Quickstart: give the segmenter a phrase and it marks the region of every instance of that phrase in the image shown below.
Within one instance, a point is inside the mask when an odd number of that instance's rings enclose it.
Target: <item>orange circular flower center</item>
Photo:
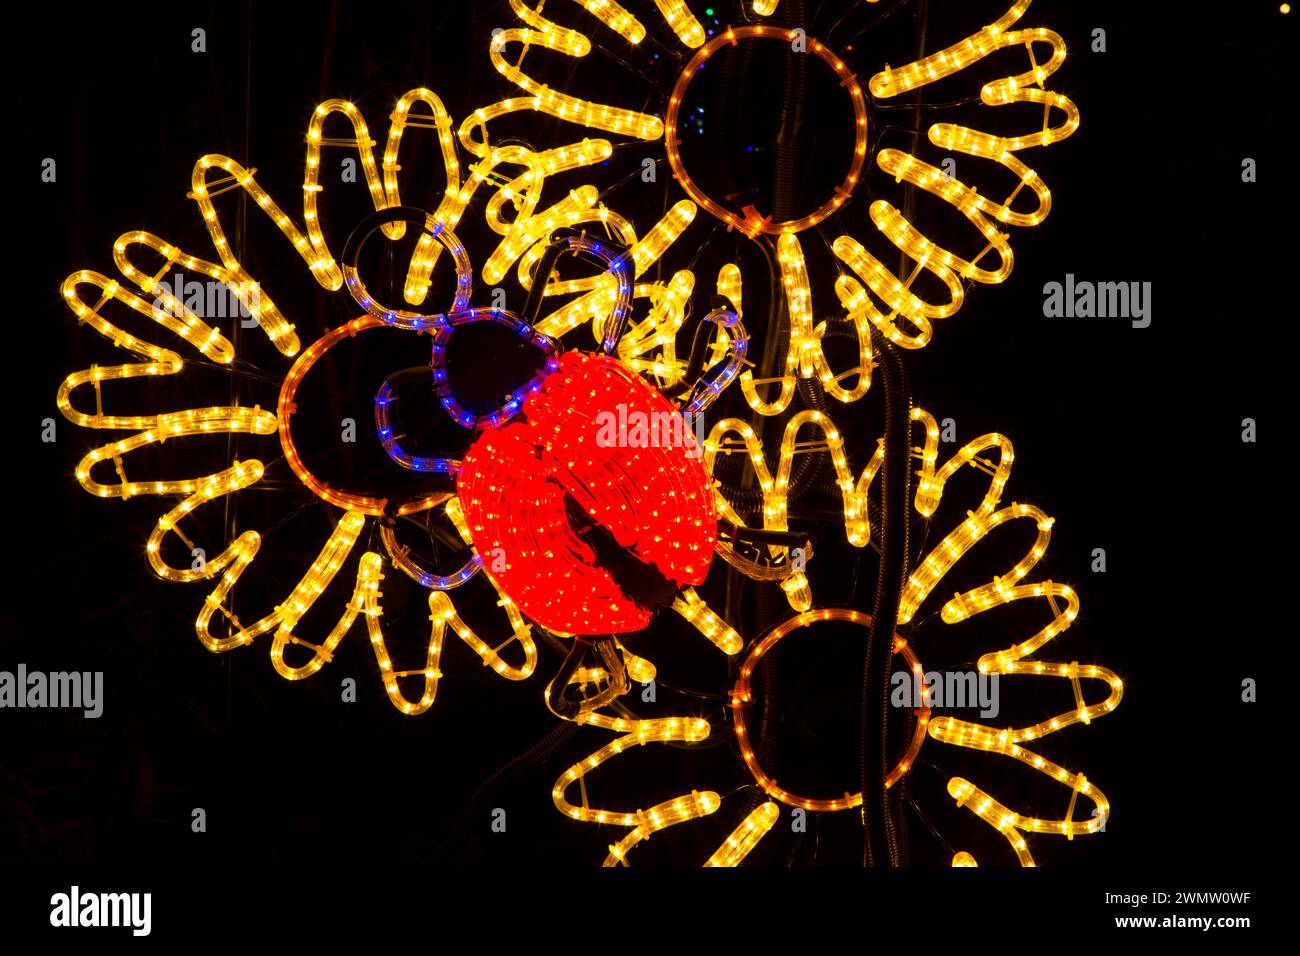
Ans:
[[[718,218],[748,235],[794,233],[805,230],[819,223],[849,201],[860,178],[867,150],[867,109],[864,94],[853,73],[841,59],[816,39],[804,36],[801,32],[758,25],[726,30],[698,49],[680,75],[670,96],[664,134],[668,161],[674,176],[692,200]],[[690,176],[681,157],[678,133],[679,115],[686,89],[703,64],[720,49],[748,39],[767,39],[787,43],[797,52],[815,55],[833,70],[850,96],[855,116],[855,140],[848,173],[829,199],[810,214],[797,219],[776,222],[750,204],[738,213],[725,207],[707,195]]]
[[[743,760],[758,786],[772,798],[788,805],[815,811],[837,811],[861,806],[862,792],[827,799],[812,798],[786,790],[761,766],[749,739],[744,710],[752,702],[751,681],[754,670],[765,655],[782,639],[795,631],[823,621],[846,621],[870,628],[872,616],[848,609],[821,609],[807,611],[793,617],[776,627],[755,644],[741,667],[732,691],[730,705],[733,725]],[[916,711],[916,725],[905,752],[886,777],[885,786],[891,787],[906,774],[914,764],[926,735],[931,709],[924,705]],[[894,653],[902,655],[915,680],[923,687],[924,677],[919,659],[903,639],[894,636]]]

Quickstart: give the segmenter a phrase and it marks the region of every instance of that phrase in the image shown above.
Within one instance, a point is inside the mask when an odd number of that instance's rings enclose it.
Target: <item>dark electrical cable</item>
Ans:
[[[906,850],[901,802],[903,786],[889,793],[884,785],[889,768],[889,684],[892,648],[903,588],[907,580],[909,560],[911,453],[911,397],[906,368],[897,349],[880,338],[875,351],[883,381],[885,424],[883,440],[884,461],[880,471],[882,491],[878,577],[871,626],[864,658],[861,724],[861,769],[864,866],[899,866],[905,862]],[[915,27],[918,56],[925,51],[929,0],[918,0]],[[903,212],[910,217],[915,195],[908,193]],[[919,108],[914,118],[919,123]]]
[[[887,794],[885,784],[889,761],[888,742],[889,682],[893,640],[903,588],[907,578],[911,463],[910,442],[910,391],[905,368],[898,351],[881,338],[875,346],[885,402],[884,461],[880,470],[882,493],[879,552],[880,558],[872,617],[864,659],[861,722],[861,768],[862,814],[864,831],[863,866],[902,865],[903,853],[897,794]]]

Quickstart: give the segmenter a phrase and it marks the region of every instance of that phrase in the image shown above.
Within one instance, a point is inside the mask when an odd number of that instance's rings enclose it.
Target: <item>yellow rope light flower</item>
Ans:
[[[385,502],[337,489],[314,477],[298,455],[291,431],[298,386],[322,355],[338,341],[384,325],[369,314],[331,330],[302,351],[300,338],[260,284],[249,275],[228,241],[215,200],[225,193],[243,190],[291,243],[318,284],[329,292],[340,289],[345,277],[322,230],[320,170],[324,148],[355,151],[375,210],[401,205],[399,152],[410,129],[435,133],[447,184],[432,220],[444,227],[437,236],[428,228],[416,240],[403,289],[404,301],[417,306],[427,297],[435,264],[444,245],[454,252],[458,273],[471,268],[452,232],[481,187],[489,186],[484,221],[502,240],[480,269],[483,280],[496,283],[516,268],[525,287],[553,229],[596,221],[631,247],[635,274],[643,274],[681,234],[696,212],[692,202],[679,202],[641,238],[628,221],[599,203],[595,187],[578,185],[547,208],[538,208],[549,177],[596,164],[610,156],[610,142],[594,138],[544,151],[486,144],[487,120],[515,108],[510,102],[470,114],[453,136],[454,122],[435,93],[419,87],[398,98],[381,163],[362,112],[345,100],[327,100],[312,113],[307,132],[301,228],[256,181],[254,171],[226,156],[204,155],[194,167],[190,196],[197,204],[221,264],[193,256],[150,232],[128,231],[114,244],[113,259],[125,282],[86,269],[74,273],[63,283],[63,298],[79,322],[141,361],[74,372],[62,381],[55,401],[64,416],[81,427],[135,432],[87,452],[75,469],[81,486],[100,497],[183,496],[158,521],[146,544],[146,556],[155,574],[177,583],[216,580],[195,621],[198,640],[212,652],[227,652],[273,632],[270,656],[277,673],[296,681],[321,671],[358,616],[364,614],[386,692],[399,711],[414,715],[428,710],[436,695],[442,645],[449,626],[493,671],[510,680],[525,680],[536,668],[537,652],[530,628],[512,600],[496,589],[509,626],[506,640],[485,639],[464,623],[449,593],[430,594],[431,633],[421,669],[395,670],[382,633],[379,583],[386,563],[418,580],[418,569],[391,527],[378,527],[385,554],[365,550],[358,560],[355,588],[333,630],[318,643],[298,636],[294,629],[352,556],[369,517],[379,516]],[[262,460],[235,461],[210,475],[143,481],[127,477],[129,453],[175,439],[233,433],[279,437],[285,460],[306,488],[341,511],[335,529],[287,598],[250,624],[230,610],[233,589],[257,556],[263,539],[255,529],[241,532],[215,555],[188,569],[172,567],[161,554],[169,533],[195,550],[182,525],[207,503],[257,485],[266,474]],[[147,414],[106,412],[104,382],[183,373],[189,362],[179,352],[130,335],[109,315],[112,307],[145,316],[211,361],[229,367],[239,358],[231,341],[170,291],[169,279],[177,269],[203,275],[227,288],[283,356],[297,359],[283,375],[278,409],[217,406]],[[617,291],[606,273],[546,291],[583,293],[540,323],[546,328],[569,328],[609,311]],[[689,588],[672,605],[675,611],[725,654],[737,654],[744,642]],[[658,302],[679,324],[690,292],[678,283],[639,285],[635,295]],[[473,546],[455,499],[439,493],[404,504],[400,514],[443,507],[468,548]],[[624,664],[636,680],[653,678],[654,664],[623,649]],[[325,136],[325,123],[336,114],[347,120],[351,135],[337,139]],[[397,683],[407,677],[424,679],[424,691],[417,700],[404,697]],[[511,665],[499,653],[512,642],[521,645],[522,661]],[[284,656],[293,645],[312,653],[306,663],[290,664]],[[591,3],[611,22],[622,22],[616,4]],[[479,160],[462,170],[456,139]],[[73,399],[82,388],[93,390],[93,411]],[[677,370],[656,359],[651,367],[667,380]],[[383,227],[390,240],[405,234],[404,222]],[[96,475],[111,463],[118,481],[108,483]],[[642,331],[663,343],[653,320]],[[224,637],[213,631],[214,618],[225,618]],[[142,255],[155,255],[157,264],[143,265]]]
[[[956,209],[979,235],[975,254],[959,254],[921,231],[887,200],[872,202],[867,213],[877,232],[914,262],[901,276],[889,270],[855,237],[839,234],[830,248],[850,272],[835,280],[837,299],[858,340],[857,365],[837,372],[827,359],[800,233],[847,204],[861,181],[868,120],[861,83],[842,60],[811,37],[808,48],[837,74],[855,106],[855,148],[849,175],[822,212],[778,224],[758,212],[731,213],[693,188],[675,147],[675,109],[692,74],[722,44],[792,35],[765,25],[727,31],[710,41],[683,0],[655,0],[665,24],[693,54],[670,100],[669,120],[560,93],[533,79],[523,65],[533,46],[578,59],[592,50],[587,36],[543,18],[540,4],[509,0],[523,27],[496,32],[488,50],[494,68],[525,93],[471,112],[458,128],[437,96],[423,87],[404,94],[393,111],[381,162],[361,111],[345,100],[326,100],[307,125],[302,220],[296,223],[255,180],[255,170],[219,154],[201,157],[190,186],[217,255],[212,262],[191,255],[149,232],[127,232],[114,244],[114,262],[124,281],[83,269],[64,281],[63,297],[78,321],[141,361],[74,372],[60,386],[56,403],[65,417],[81,427],[135,432],[90,451],[75,468],[79,483],[99,497],[182,496],[157,522],[145,549],[158,576],[181,583],[216,580],[195,621],[199,640],[212,652],[228,652],[271,632],[271,663],[288,680],[304,679],[322,670],[362,615],[386,692],[401,713],[423,714],[435,701],[448,626],[495,672],[513,681],[529,677],[537,662],[536,647],[524,617],[498,588],[509,636],[495,645],[466,626],[448,592],[429,593],[430,631],[420,668],[397,669],[382,628],[382,581],[416,577],[418,569],[390,526],[378,527],[384,550],[360,553],[351,597],[325,639],[310,641],[294,631],[347,563],[385,502],[334,489],[313,476],[295,450],[290,429],[298,383],[333,343],[385,324],[369,315],[322,333],[304,349],[297,330],[240,262],[226,237],[215,199],[239,189],[269,217],[323,289],[335,292],[353,278],[336,260],[322,228],[322,149],[354,150],[376,211],[400,206],[400,149],[409,130],[435,133],[446,179],[443,195],[411,254],[401,295],[412,306],[425,302],[443,245],[452,251],[458,275],[472,270],[453,232],[484,185],[484,222],[501,239],[478,273],[491,286],[514,272],[521,287],[531,290],[544,245],[557,227],[596,227],[630,250],[632,277],[640,280],[682,240],[701,206],[746,236],[772,234],[790,320],[782,373],[768,382],[743,372],[740,389],[752,411],[768,417],[788,412],[800,380],[815,380],[840,403],[857,402],[871,387],[873,329],[902,348],[922,348],[933,338],[933,322],[961,309],[967,282],[1004,282],[1015,260],[1005,226],[1031,227],[1050,212],[1050,192],[1017,154],[1067,138],[1079,124],[1075,104],[1044,85],[1065,59],[1064,41],[1045,28],[1013,30],[1031,0],[1019,0],[996,22],[937,53],[875,74],[865,85],[877,101],[895,97],[966,69],[1002,49],[1023,47],[1031,68],[984,84],[979,99],[987,107],[1029,102],[1042,107],[1042,127],[1006,137],[941,122],[927,129],[931,143],[1006,168],[1019,183],[1002,202],[945,175],[910,152],[883,148],[872,158],[882,172]],[[1060,818],[1031,816],[1008,808],[964,777],[948,781],[951,797],[1003,834],[1022,864],[1033,863],[1024,833],[1087,834],[1102,828],[1110,805],[1095,784],[1020,746],[1113,711],[1123,691],[1119,677],[1098,665],[1042,661],[1034,656],[1072,624],[1080,603],[1069,585],[1026,580],[1045,552],[1053,520],[1033,505],[999,506],[1013,458],[1010,442],[998,435],[982,435],[937,469],[938,430],[933,417],[918,409],[912,415],[926,430],[914,508],[925,518],[935,513],[949,477],[965,466],[991,474],[983,502],[918,565],[905,589],[898,622],[907,623],[964,555],[1003,524],[1032,520],[1038,534],[1028,553],[1004,573],[945,602],[939,617],[949,625],[1027,598],[1045,601],[1053,619],[1036,634],[978,659],[980,672],[1069,680],[1076,707],[1024,727],[999,729],[941,716],[921,724],[921,738],[1016,759],[1067,787],[1070,803]],[[277,438],[290,467],[305,487],[338,510],[335,527],[293,590],[265,615],[246,625],[232,610],[232,591],[261,548],[260,532],[246,529],[209,560],[188,570],[169,566],[161,550],[170,533],[192,548],[181,524],[204,504],[258,485],[267,470],[261,460],[232,461],[211,475],[146,481],[128,479],[125,460],[131,451],[175,439],[234,433]],[[108,316],[113,308],[144,315],[209,361],[228,367],[240,359],[232,342],[166,289],[169,273],[182,268],[228,286],[283,358],[298,358],[284,374],[277,410],[224,405],[148,414],[105,413],[103,382],[182,373],[194,359],[126,333]],[[537,112],[616,137],[665,142],[669,160],[685,193],[646,232],[605,204],[596,184],[567,184],[543,206],[548,183],[562,173],[592,170],[614,153],[610,140],[589,138],[544,149],[490,142],[491,123],[522,112]],[[867,493],[884,457],[878,444],[855,479],[844,438],[828,413],[809,409],[790,416],[780,438],[775,473],[752,425],[732,417],[716,423],[704,447],[710,470],[719,454],[746,454],[761,488],[763,529],[787,530],[793,455],[827,451],[843,498],[846,539],[857,548],[871,543]],[[631,719],[592,711],[577,720],[620,736],[564,772],[552,792],[557,808],[577,820],[628,829],[609,849],[607,865],[624,863],[632,849],[658,831],[719,811],[723,798],[711,791],[693,791],[636,811],[593,809],[586,800],[585,776],[634,745],[702,742],[712,733],[708,722],[694,717]],[[666,387],[685,374],[675,340],[687,317],[697,277],[682,268],[664,282],[639,281],[632,294],[650,307],[618,344],[621,361]],[[543,295],[571,298],[538,321],[537,331],[559,337],[590,321],[598,338],[619,294],[612,273],[547,282]],[[718,553],[750,577],[779,581],[792,608],[819,620],[808,579],[784,545],[767,545],[764,564],[723,543]],[[756,777],[769,796],[708,859],[708,865],[738,865],[764,837],[793,795]],[[724,654],[740,654],[745,640],[689,588],[671,607]],[[574,0],[609,29],[634,45],[646,38],[646,26],[614,0]],[[402,514],[442,507],[468,548],[474,547],[454,499],[440,493],[405,504]],[[717,273],[716,289],[740,314],[745,283],[739,266],[730,262]],[[654,677],[654,663],[619,647],[627,672],[638,681]],[[948,291],[946,300],[929,301],[911,287],[924,270]],[[329,138],[324,127],[335,115],[348,122],[349,136]],[[1089,703],[1083,681],[1104,681],[1108,697]],[[719,490],[719,513],[739,526],[742,516]],[[512,666],[498,652],[517,641],[524,661]],[[109,485],[91,474],[109,461],[119,480]],[[409,678],[423,683],[418,699],[405,696],[399,682]],[[609,673],[589,669],[574,680],[613,683]],[[1089,798],[1094,816],[1075,819],[1078,796]],[[778,0],[753,0],[756,14],[772,15]],[[711,362],[727,352],[725,331],[713,342]],[[1023,191],[1034,201],[1030,211],[1010,208]],[[302,664],[285,661],[291,647],[311,654]],[[383,226],[390,241],[405,234],[404,223]],[[461,168],[456,142],[477,160]],[[225,636],[213,632],[215,617],[226,618]],[[583,789],[580,804],[569,800],[574,783]],[[976,865],[963,850],[952,864]],[[800,438],[806,426],[816,426],[818,438]],[[906,641],[897,648],[914,665]]]
[[[905,625],[972,546],[1012,520],[1033,520],[1039,534],[1026,557],[990,582],[954,596],[940,610],[943,623],[954,624],[1013,602],[1036,598],[1044,601],[1053,615],[1050,623],[1021,642],[979,657],[980,672],[1070,681],[1076,702],[1074,708],[1021,727],[993,727],[948,716],[932,716],[928,706],[917,712],[916,730],[908,750],[890,774],[889,785],[911,770],[924,739],[1010,758],[1060,783],[1069,797],[1061,817],[1041,816],[1011,809],[969,780],[951,776],[946,787],[953,799],[1003,835],[1022,866],[1034,865],[1026,833],[1053,834],[1070,839],[1102,830],[1110,811],[1109,801],[1094,783],[1021,745],[1093,721],[1117,708],[1124,685],[1114,672],[1100,665],[1040,660],[1033,656],[1068,628],[1078,614],[1079,598],[1069,586],[1048,581],[1025,583],[1025,578],[1046,551],[1052,520],[1032,505],[999,506],[1015,459],[1010,441],[992,432],[965,444],[945,463],[938,465],[939,428],[933,415],[918,407],[911,417],[924,431],[923,443],[912,450],[921,467],[913,504],[917,514],[928,519],[939,509],[947,482],[963,467],[987,473],[990,481],[978,505],[920,561],[905,590],[898,622]],[[558,808],[578,821],[632,828],[611,849],[605,865],[626,864],[629,851],[652,833],[717,811],[722,805],[713,792],[697,792],[656,805],[651,811],[610,811],[587,804],[573,805],[566,796],[572,785],[631,746],[670,741],[701,743],[713,732],[705,720],[686,718],[629,720],[598,713],[586,714],[579,722],[623,734],[564,772],[552,791]],[[793,416],[781,437],[777,477],[772,476],[761,444],[748,424],[730,418],[717,424],[706,445],[706,459],[712,468],[718,454],[739,453],[749,456],[763,493],[764,529],[785,529],[789,470],[801,426],[816,423],[824,436],[819,449],[830,454],[845,501],[846,538],[859,548],[871,541],[865,503],[881,459],[880,445],[855,483],[851,477],[840,433],[826,413],[806,412]],[[756,785],[771,799],[742,824],[710,860],[710,865],[738,865],[769,830],[780,805],[820,812],[842,811],[860,805],[861,794],[819,800],[783,789],[759,764],[748,738],[742,710],[751,702],[750,678],[761,657],[788,633],[826,619],[870,624],[862,613],[845,609],[812,609],[812,593],[801,573],[798,599],[787,590],[792,606],[803,613],[771,631],[749,649],[732,692],[732,734]],[[919,683],[922,669],[911,642],[896,638],[895,647]],[[1082,682],[1101,682],[1109,691],[1104,699],[1088,701]],[[956,853],[953,866],[977,866],[969,851]],[[728,502],[718,500],[723,515],[739,518]],[[1089,801],[1089,813],[1080,813],[1079,797]],[[739,433],[739,443],[727,443],[726,434]]]
[[[859,340],[859,365],[838,372],[828,367],[812,315],[826,306],[815,307],[798,234],[848,203],[860,183],[869,116],[859,81],[845,63],[815,38],[764,24],[726,29],[708,40],[684,2],[656,0],[665,21],[685,47],[695,50],[669,98],[666,120],[556,91],[530,78],[520,64],[534,46],[572,57],[586,57],[593,45],[585,34],[545,18],[540,5],[510,0],[511,8],[525,26],[497,32],[488,51],[497,70],[528,94],[480,109],[461,131],[463,141],[476,130],[485,146],[489,121],[528,109],[617,136],[648,141],[664,139],[668,163],[694,208],[698,206],[745,234],[779,233],[778,256],[791,322],[781,375],[766,381],[744,371],[741,388],[750,408],[760,415],[781,415],[790,405],[798,379],[815,379],[839,402],[853,402],[870,389],[872,327],[900,348],[923,348],[933,339],[933,321],[954,315],[965,302],[965,283],[997,284],[1008,278],[1015,260],[1006,226],[1030,227],[1041,223],[1051,208],[1050,191],[1017,154],[1031,147],[1051,145],[1070,136],[1079,124],[1079,111],[1070,99],[1045,87],[1065,58],[1065,43],[1058,34],[1043,28],[1013,29],[1030,6],[1030,0],[1018,0],[995,22],[933,54],[899,67],[884,66],[865,83],[876,101],[890,99],[964,71],[1003,49],[1024,48],[1030,68],[983,84],[979,101],[988,108],[1030,102],[1043,106],[1041,127],[1007,137],[949,123],[933,123],[925,132],[934,146],[997,164],[1013,174],[1018,182],[1003,201],[991,199],[975,186],[949,176],[910,152],[881,148],[873,158],[880,171],[949,205],[975,228],[980,245],[966,255],[918,229],[890,202],[881,198],[869,205],[868,218],[881,237],[912,261],[911,269],[895,274],[858,237],[845,233],[831,239],[832,252],[851,274],[837,276],[836,289],[844,320],[851,324]],[[705,60],[720,48],[756,39],[805,40],[807,52],[827,62],[849,94],[855,108],[856,144],[847,179],[819,211],[800,219],[776,224],[751,207],[741,216],[707,197],[692,180],[677,150],[677,113],[686,86]],[[585,298],[571,302],[546,318],[542,330],[551,335],[563,335],[590,319],[597,328],[614,293],[607,277],[598,277]],[[642,353],[623,355],[636,370],[670,380],[678,362],[668,342],[676,331],[672,314],[644,329],[641,337],[662,349],[659,359]],[[647,27],[619,5],[598,0],[573,0],[630,43],[641,43]],[[912,288],[923,271],[947,291],[945,297],[934,300]],[[728,296],[738,309],[742,281],[737,268],[727,279]],[[778,0],[753,0],[753,12],[762,18],[777,12]],[[1034,208],[1022,211],[1011,207],[1023,191],[1034,197]],[[689,217],[674,228],[657,260],[688,224]],[[546,294],[562,295],[576,290],[573,284],[557,283]],[[513,44],[523,45],[517,62],[511,63],[504,52]],[[570,209],[573,223],[596,221]],[[771,398],[759,391],[765,384],[778,386]]]
[[[437,216],[454,225],[481,184],[498,183],[488,222],[501,232],[507,252],[497,258],[505,269],[553,226],[554,213],[531,216],[546,176],[608,156],[608,142],[594,141],[538,154],[523,149],[489,150],[463,183],[449,116],[436,96],[422,87],[401,96],[393,113],[382,165],[376,164],[366,123],[353,104],[331,99],[315,110],[308,128],[303,217],[305,234],[257,183],[252,172],[228,157],[206,155],[195,166],[191,196],[197,203],[222,264],[205,261],[146,231],[127,232],[114,245],[114,261],[124,278],[152,302],[119,281],[85,269],[72,274],[63,285],[64,300],[80,322],[143,361],[115,366],[97,366],[69,375],[58,389],[57,404],[65,417],[81,427],[137,432],[88,452],[75,470],[82,487],[101,497],[185,496],[158,521],[145,550],[151,566],[162,578],[180,583],[217,579],[196,621],[197,636],[210,651],[224,652],[253,642],[258,636],[275,631],[271,657],[277,671],[291,680],[310,676],[324,667],[358,615],[364,614],[387,693],[401,711],[412,714],[427,711],[436,693],[443,636],[449,626],[498,674],[514,681],[529,677],[536,666],[536,646],[519,610],[502,594],[499,602],[510,624],[508,641],[521,644],[524,659],[516,667],[499,655],[505,644],[487,642],[463,623],[449,594],[430,595],[431,636],[421,670],[395,670],[382,635],[378,584],[384,559],[370,551],[360,558],[356,588],[334,630],[318,644],[297,637],[293,627],[339,572],[361,535],[370,508],[343,501],[340,523],[290,595],[271,612],[246,625],[228,607],[232,590],[259,552],[261,535],[245,530],[213,557],[187,570],[170,566],[161,555],[165,535],[175,534],[190,547],[182,522],[211,500],[239,492],[261,481],[266,467],[258,460],[238,461],[215,473],[193,478],[140,481],[127,478],[126,457],[134,450],[174,439],[235,432],[288,439],[283,427],[292,411],[218,406],[152,414],[119,414],[106,411],[102,383],[139,377],[181,374],[187,363],[180,353],[129,334],[107,315],[113,305],[149,318],[212,361],[228,366],[237,358],[231,342],[167,290],[168,275],[178,267],[227,286],[284,356],[297,355],[300,340],[271,299],[243,268],[226,238],[214,200],[225,191],[243,189],[296,248],[318,283],[330,291],[340,287],[343,278],[322,232],[318,209],[320,153],[326,146],[356,149],[376,210],[400,204],[398,154],[405,130],[430,128],[437,133],[447,184]],[[415,305],[423,300],[440,246],[427,231],[418,240],[403,295]],[[322,126],[336,112],[349,120],[353,136],[342,140],[327,139]],[[397,687],[399,678],[423,676],[426,689],[417,701],[406,700]],[[511,163],[524,168],[524,173],[503,186],[492,170]],[[291,644],[313,652],[306,664],[290,665],[283,657]],[[83,386],[94,390],[93,412],[74,406],[74,393]],[[109,462],[115,467],[119,481],[107,484],[92,475],[97,465]],[[719,632],[706,607],[687,607],[707,632]],[[507,202],[532,204],[507,224],[499,218]],[[159,259],[156,266],[141,266],[132,249],[148,249]],[[229,636],[213,634],[213,617],[227,618]],[[389,231],[395,239],[405,227],[396,223]],[[331,494],[322,486],[312,489],[330,501]],[[416,103],[428,107],[427,115],[413,112]],[[640,673],[653,672],[648,662],[640,662]]]

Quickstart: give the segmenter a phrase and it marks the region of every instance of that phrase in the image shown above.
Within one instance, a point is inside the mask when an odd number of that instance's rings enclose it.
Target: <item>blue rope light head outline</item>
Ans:
[[[351,296],[364,311],[392,327],[415,331],[430,331],[446,325],[447,315],[468,310],[472,287],[472,269],[466,248],[453,232],[434,216],[419,208],[400,206],[379,210],[365,217],[354,229],[347,239],[340,259],[346,287]],[[456,274],[456,291],[449,313],[429,314],[390,308],[378,302],[369,292],[358,271],[357,264],[361,250],[372,235],[381,228],[396,222],[419,225],[453,255]]]

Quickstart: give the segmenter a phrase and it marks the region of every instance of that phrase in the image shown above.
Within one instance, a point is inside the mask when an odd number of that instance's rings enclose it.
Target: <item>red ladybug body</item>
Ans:
[[[697,442],[674,405],[612,357],[570,352],[526,399],[519,418],[481,434],[461,463],[456,487],[482,567],[525,614],[550,631],[572,635],[620,634],[641,630],[649,624],[653,608],[645,595],[629,585],[628,565],[673,589],[703,583],[713,555],[718,530],[713,488]]]

